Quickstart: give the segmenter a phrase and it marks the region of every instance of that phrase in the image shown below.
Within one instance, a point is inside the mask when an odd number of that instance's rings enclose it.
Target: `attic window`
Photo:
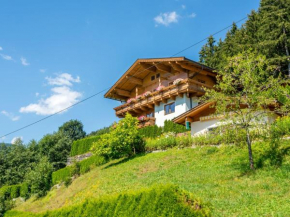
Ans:
[[[151,77],[151,81],[155,80],[155,75],[154,75],[152,76]]]

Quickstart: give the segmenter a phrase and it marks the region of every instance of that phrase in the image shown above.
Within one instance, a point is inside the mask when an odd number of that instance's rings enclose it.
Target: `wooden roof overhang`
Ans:
[[[179,124],[185,125],[185,121],[191,121],[189,122],[199,121],[199,119],[194,118],[197,116],[201,116],[199,115],[207,110],[208,110],[208,113],[214,113],[215,109],[210,107],[215,104],[213,103],[215,102],[206,102],[208,103],[204,103],[197,106],[178,116],[173,119],[172,121]]]
[[[208,102],[199,105],[176,117],[172,120],[174,122],[180,124],[185,125],[185,121],[194,122],[199,121],[201,116],[214,114],[215,113],[215,109],[214,106],[215,102]],[[267,109],[271,111],[280,116],[282,115],[275,111],[275,107],[274,103],[270,103],[270,104],[264,107],[263,108],[263,109]],[[245,104],[240,104],[241,108],[247,108],[247,105]]]
[[[208,67],[197,62],[191,60],[184,57],[173,57],[169,58],[163,58],[141,59],[137,59],[134,63],[121,77],[107,92],[103,97],[123,101],[127,100],[131,96],[131,92],[137,87],[143,85],[143,79],[147,76],[152,72],[157,72],[163,74],[173,74],[177,72],[184,72],[189,73],[189,76],[194,76],[197,74],[202,74],[216,78],[216,74],[212,68]]]

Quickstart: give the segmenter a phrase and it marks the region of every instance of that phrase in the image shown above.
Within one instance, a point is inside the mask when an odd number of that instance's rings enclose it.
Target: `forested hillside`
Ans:
[[[218,70],[222,69],[223,67],[227,65],[227,59],[245,51],[250,51],[261,55],[265,55],[268,61],[268,69],[269,73],[278,73],[280,71],[284,74],[290,76],[290,58],[289,54],[290,50],[290,0],[261,0],[260,6],[258,11],[252,11],[247,20],[239,29],[235,23],[234,23],[230,31],[226,35],[225,39],[217,41],[213,36],[209,37],[208,42],[204,45],[199,53],[200,55],[200,62]]]

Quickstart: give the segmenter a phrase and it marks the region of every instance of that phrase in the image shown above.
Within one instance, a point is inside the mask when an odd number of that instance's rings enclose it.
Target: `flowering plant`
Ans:
[[[142,95],[138,95],[137,97],[136,95],[136,100],[139,101],[142,99]]]
[[[138,118],[139,121],[143,121],[145,118],[145,116],[143,115],[139,117]]]
[[[156,90],[159,91],[163,90],[164,86],[161,85],[157,87]]]
[[[183,80],[184,79],[179,78],[173,81],[174,86],[175,85],[179,85]]]
[[[131,98],[127,100],[127,103],[130,103],[135,101],[135,98]]]
[[[151,94],[151,92],[150,91],[146,91],[143,95],[146,97],[150,96]]]

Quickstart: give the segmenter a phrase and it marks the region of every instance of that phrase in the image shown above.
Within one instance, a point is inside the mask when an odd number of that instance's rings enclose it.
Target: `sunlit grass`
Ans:
[[[277,169],[261,169],[251,173],[246,170],[247,164],[247,159],[246,150],[242,150],[234,147],[224,147],[220,148],[210,147],[204,147],[202,148],[178,150],[174,149],[164,152],[147,154],[143,156],[139,156],[133,159],[120,161],[115,161],[97,168],[86,174],[76,179],[68,188],[64,187],[50,191],[47,196],[39,200],[31,199],[15,208],[18,210],[37,212],[54,209],[79,203],[83,201],[87,198],[97,197],[108,194],[114,194],[130,190],[138,189],[160,183],[171,183],[176,184],[181,188],[192,193],[205,202],[211,203],[214,216],[273,216],[287,216],[290,212],[290,193],[289,189],[290,167],[290,161],[288,158],[281,168]]]

